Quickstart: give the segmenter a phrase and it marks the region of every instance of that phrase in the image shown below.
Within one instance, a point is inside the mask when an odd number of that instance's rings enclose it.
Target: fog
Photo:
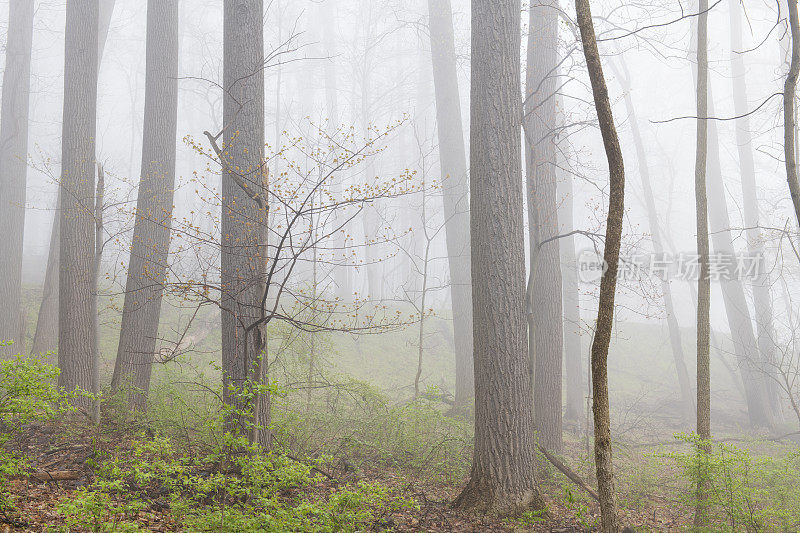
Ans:
[[[2,109],[0,113],[0,342],[0,461],[28,454],[29,463],[2,473],[0,519],[13,530],[127,531],[130,524],[152,531],[679,531],[792,531],[800,520],[800,497],[796,487],[800,390],[797,353],[800,197],[796,163],[795,87],[800,58],[797,0],[684,2],[457,0],[7,0],[0,2]],[[224,479],[225,486],[171,485],[161,472],[134,482],[137,470],[155,468],[160,455],[182,476]],[[146,507],[148,520],[105,502],[93,524],[86,518],[89,498],[110,498]],[[355,490],[359,517],[315,493]],[[289,468],[303,470],[304,482],[274,490]],[[91,465],[73,445],[93,438]],[[32,495],[23,480],[41,481],[46,490]],[[112,461],[122,461],[121,472],[107,477]],[[320,508],[301,517],[300,502]],[[127,482],[124,489],[108,486],[114,476]],[[216,466],[189,465],[188,455]],[[65,487],[55,496],[54,472]]]

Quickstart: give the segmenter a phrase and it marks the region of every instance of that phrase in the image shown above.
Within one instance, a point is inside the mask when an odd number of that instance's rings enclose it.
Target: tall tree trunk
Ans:
[[[96,311],[94,288],[95,226],[93,209],[95,200],[95,177],[94,173],[98,63],[98,2],[90,0],[68,0],[66,10],[64,94],[62,141],[61,198],[60,222],[59,305],[59,349],[60,385],[69,390],[79,389],[92,393],[98,392],[96,367],[98,363],[95,345]],[[79,396],[76,401],[77,405],[88,412],[92,410],[92,400]]]
[[[136,215],[123,308],[117,357],[112,382],[112,389],[129,388],[129,399],[136,409],[144,409],[148,393],[157,338],[169,249],[174,190],[177,118],[177,88],[179,40],[178,25],[178,0],[148,0],[147,12],[146,80],[141,177],[138,192]]]
[[[0,227],[4,228],[6,238],[0,258],[0,317],[0,340],[16,342],[16,347],[0,347],[0,356],[15,351],[24,351],[24,332],[21,327],[24,312],[21,307],[23,241],[25,222],[30,79],[34,2],[30,0],[10,0],[5,69],[3,74],[2,101],[0,108]]]
[[[743,284],[740,279],[722,277],[719,282],[724,302],[735,353],[745,389],[750,424],[754,427],[773,428],[774,420],[766,392],[766,379],[759,352]],[[707,185],[709,224],[711,239],[715,253],[730,257],[735,254],[730,220],[722,174],[720,159],[719,137],[716,122],[708,121],[708,152]],[[715,116],[711,87],[708,91],[708,116]]]
[[[264,95],[263,0],[224,0],[224,115],[223,128],[224,135],[222,191],[222,253],[221,266],[222,346],[224,398],[226,404],[241,412],[254,411],[249,414],[261,424],[265,415],[267,423],[257,431],[253,440],[263,445],[269,445],[269,396],[263,395],[264,405],[249,404],[245,397],[254,375],[257,381],[265,379],[264,342],[259,328],[247,335],[246,329],[259,320],[265,268],[266,203],[259,204],[249,195],[254,192],[266,200],[266,173],[264,157]],[[228,429],[247,430],[244,417],[234,415],[228,422]],[[243,189],[237,182],[243,182],[248,190]]]
[[[49,250],[42,295],[35,332],[32,345],[31,354],[43,354],[57,348],[58,338],[58,297],[60,217],[61,194],[59,190],[51,232]]]
[[[532,284],[528,293],[529,351],[530,365],[534,375],[534,396],[535,420],[539,443],[549,450],[560,452],[562,448],[562,381],[563,337],[560,253],[558,218],[556,140],[557,125],[556,94],[558,87],[558,31],[559,9],[557,0],[545,0],[531,4],[529,11],[529,25],[525,107],[526,173],[530,250],[530,273]]]
[[[473,347],[472,286],[470,260],[469,187],[469,176],[467,170],[456,61],[452,12],[450,0],[428,0],[429,19],[438,134],[447,249],[451,284],[451,300],[453,313],[456,371],[455,401],[457,406],[464,406],[470,401],[474,394],[473,369]]]
[[[472,8],[471,196],[471,239],[474,331],[475,443],[470,481],[454,503],[457,507],[495,513],[514,513],[541,502],[535,479],[535,451],[533,414],[526,350],[524,233],[522,192],[519,181],[521,173],[520,24],[520,0],[473,0]]]
[[[747,237],[749,253],[763,257],[764,249],[759,228],[760,221],[752,141],[748,111],[746,72],[744,62],[742,36],[741,6],[736,0],[729,0],[729,6],[731,45],[731,80],[733,87],[733,94],[735,115],[739,117],[736,122],[736,137],[739,159],[743,200],[744,224],[747,229]],[[775,377],[776,361],[775,331],[773,326],[771,284],[769,274],[762,270],[753,284],[753,294],[758,350],[760,354],[759,362],[764,365],[762,372]],[[776,381],[771,377],[765,383],[770,410],[776,419],[782,419],[780,396]]]
[[[566,378],[566,402],[565,419],[575,422],[580,421],[585,412],[584,403],[585,391],[583,381],[584,367],[582,361],[580,294],[577,266],[576,240],[573,234],[561,239],[560,250],[562,281],[562,296],[564,319],[564,362]],[[573,176],[568,172],[563,170],[568,164],[565,157],[557,168],[558,182],[557,192],[560,203],[558,216],[561,234],[566,235],[574,231],[574,200]]]
[[[613,326],[614,307],[624,214],[625,177],[624,164],[595,35],[589,0],[576,0],[576,13],[600,128],[608,161],[610,186],[604,257],[606,269],[601,279],[597,321],[591,352],[594,434],[594,453],[600,500],[602,531],[606,533],[618,533],[620,529],[613,470],[607,359]]]
[[[648,215],[648,222],[652,239],[654,253],[661,258],[665,253],[665,247],[662,240],[662,229],[660,224],[650,177],[650,171],[645,146],[631,94],[630,74],[625,63],[621,62],[622,75],[619,76],[625,96],[624,100],[631,125],[631,131],[636,151],[639,171],[643,187],[645,204]],[[666,317],[672,351],[681,394],[681,415],[684,423],[689,423],[693,416],[695,405],[691,383],[685,361],[680,329],[675,312],[670,280],[666,276],[661,279],[662,292],[665,308]]]
[[[360,8],[363,36],[361,44],[363,51],[361,70],[360,118],[362,133],[366,141],[378,137],[373,129],[371,108],[372,104],[371,81],[372,66],[371,57],[374,46],[374,14],[376,9],[371,0],[361,0]],[[375,205],[371,203],[364,206],[362,213],[362,219],[364,243],[363,251],[364,257],[364,269],[366,276],[366,294],[369,299],[381,299],[383,290],[380,259],[380,231],[381,223],[379,214]],[[368,155],[365,164],[365,183],[373,183],[376,177],[375,155]],[[371,152],[378,146],[373,146]]]
[[[697,250],[700,266],[698,282],[697,329],[697,435],[706,442],[711,437],[711,387],[710,364],[710,256],[707,175],[708,155],[708,121],[705,117],[709,117],[708,54],[708,0],[699,0],[699,15],[697,27],[697,67],[696,80],[697,118],[695,180]],[[708,523],[706,500],[707,496],[707,485],[702,472],[698,478],[697,495],[697,507],[695,518],[695,527],[706,527]],[[707,453],[711,451],[704,446],[700,453]]]
[[[750,424],[754,427],[772,427],[774,422],[766,392],[766,377],[760,364],[761,360],[742,281],[729,276],[719,276],[721,289],[735,354],[742,377]],[[715,120],[706,120],[707,133],[705,174],[707,211],[709,219],[709,235],[716,254],[723,258],[732,257],[735,253],[725,188],[722,178],[718,129]],[[702,117],[715,116],[714,101],[710,84],[706,80],[706,114]],[[691,35],[699,35],[699,28]],[[698,77],[698,72],[693,69],[693,75]]]
[[[58,315],[59,303],[58,299],[59,287],[58,282],[59,260],[61,192],[60,187],[55,207],[55,213],[51,231],[51,236],[42,297],[39,310],[33,344],[31,352],[37,354],[56,349],[58,342]],[[99,69],[106,43],[115,4],[115,0],[101,0],[99,7],[99,21],[98,56],[97,60]]]
[[[336,52],[335,17],[333,5],[334,0],[324,0],[320,6],[321,25],[323,37],[325,90],[326,106],[328,126],[327,131],[330,136],[335,136],[341,127],[339,109],[338,84],[338,60]],[[335,294],[347,301],[353,299],[352,271],[348,264],[352,259],[347,256],[347,236],[343,235],[333,240],[333,245],[342,248],[336,251],[338,255],[345,258],[342,265],[333,264],[333,278],[335,285]],[[340,176],[332,176],[331,186],[335,195],[340,196],[344,188]],[[334,218],[334,224],[340,219]],[[335,148],[335,143],[331,146]]]
[[[797,169],[796,132],[795,96],[798,77],[800,73],[800,20],[798,12],[798,0],[787,0],[789,18],[791,34],[791,61],[784,87],[783,99],[784,109],[784,150],[787,178],[788,184],[798,226],[800,226],[800,180]]]

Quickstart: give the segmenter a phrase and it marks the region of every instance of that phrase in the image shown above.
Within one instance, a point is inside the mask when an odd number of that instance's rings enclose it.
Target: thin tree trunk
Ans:
[[[428,282],[429,260],[431,244],[431,240],[427,238],[423,261],[422,283],[420,307],[420,320],[418,332],[418,358],[417,371],[415,377],[415,393],[414,397],[415,401],[419,397],[420,389],[420,383],[423,367],[424,344],[425,332],[425,323],[427,304]],[[423,225],[427,224],[425,213],[424,198],[423,201]]]
[[[564,319],[564,362],[566,377],[566,405],[565,418],[578,423],[585,412],[584,396],[583,373],[581,335],[580,292],[577,267],[576,241],[574,235],[562,238],[560,248],[562,280],[562,295]],[[558,215],[561,234],[570,234],[574,229],[574,195],[572,175],[560,166],[556,173],[560,176],[558,180],[558,197],[560,201],[560,211]]]
[[[44,354],[57,348],[58,338],[58,295],[60,220],[61,193],[59,189],[51,232],[51,236],[42,297],[31,352],[33,354]]]
[[[95,347],[96,309],[94,290],[95,225],[93,209],[95,201],[95,176],[94,172],[98,62],[98,3],[91,0],[68,0],[66,12],[64,101],[63,114],[61,187],[62,191],[60,216],[59,311],[59,384],[69,391],[77,389],[97,394],[99,385],[96,380],[97,352]],[[87,412],[92,412],[92,400],[81,396],[76,399],[76,404]]]
[[[596,110],[608,161],[610,186],[604,257],[606,268],[601,280],[596,328],[591,350],[591,362],[593,391],[594,451],[596,471],[600,500],[602,531],[606,533],[619,533],[620,528],[613,470],[607,359],[613,326],[615,296],[624,214],[625,175],[623,157],[615,125],[592,20],[589,0],[576,0],[575,5],[584,53],[591,82]]]
[[[774,422],[766,391],[766,376],[760,366],[760,356],[742,281],[732,276],[720,275],[719,280],[735,354],[742,378],[750,423],[753,427],[772,427]],[[705,173],[707,190],[706,196],[708,210],[710,238],[716,255],[722,258],[732,258],[735,254],[731,226],[721,168],[719,140],[716,121],[708,119],[707,130],[706,169]],[[707,116],[715,116],[714,102],[711,87],[707,81]],[[693,75],[697,77],[697,72],[693,69]]]
[[[774,421],[766,390],[766,376],[763,369],[743,282],[739,279],[724,276],[719,279],[735,353],[745,389],[750,426],[772,428]],[[720,161],[719,135],[715,121],[708,121],[708,145],[707,192],[710,235],[715,254],[730,257],[735,255],[730,219],[727,204]],[[708,116],[715,116],[711,87],[708,91]]]
[[[129,262],[117,356],[112,381],[114,391],[128,388],[128,399],[137,410],[144,410],[149,388],[158,332],[170,240],[175,176],[175,143],[177,128],[177,90],[179,34],[178,0],[149,0],[147,8],[147,24],[146,81],[141,178],[139,186],[134,231]]]
[[[100,327],[100,316],[98,310],[98,301],[100,286],[100,271],[105,240],[104,227],[105,193],[105,173],[102,165],[97,162],[97,176],[94,213],[95,227],[95,239],[93,272],[94,276],[93,283],[93,296],[92,303],[94,307],[93,316],[95,322],[94,339],[94,349],[99,359]],[[99,424],[100,418],[100,397],[94,399],[93,412],[93,420]],[[99,391],[99,364],[95,364],[93,379]]]
[[[783,99],[784,109],[784,148],[787,180],[798,226],[800,226],[800,181],[798,177],[796,147],[796,130],[795,99],[797,82],[800,71],[800,21],[798,13],[798,0],[787,0],[789,18],[791,34],[791,61],[784,87]]]
[[[328,131],[329,136],[336,136],[341,127],[339,109],[338,84],[338,60],[336,52],[335,17],[333,5],[334,0],[324,0],[320,6],[322,32],[323,36],[325,91]],[[339,265],[333,264],[333,277],[335,285],[335,294],[346,301],[352,300],[353,296],[352,273],[348,263],[352,260],[347,254],[347,234],[334,239],[334,245],[341,247],[338,251],[343,258],[343,264]],[[340,176],[331,176],[331,186],[335,195],[341,195],[344,188]],[[333,217],[334,225],[338,219]],[[334,151],[330,156],[336,156]],[[335,142],[331,145],[335,149]]]
[[[533,414],[526,348],[523,198],[519,180],[521,172],[520,30],[520,0],[474,0],[472,4],[471,201],[471,238],[474,330],[475,442],[470,480],[454,503],[456,507],[499,514],[516,513],[534,504],[542,505],[535,479],[535,450]]]
[[[711,387],[710,364],[710,265],[709,222],[707,193],[708,127],[709,99],[708,74],[708,0],[699,0],[699,14],[697,28],[697,123],[695,181],[697,249],[700,267],[698,283],[697,330],[697,435],[706,442],[711,437]],[[705,478],[705,472],[701,472],[698,479],[697,494],[697,508],[694,521],[695,527],[706,527],[708,523],[706,500],[708,487]],[[707,446],[697,452],[706,454],[711,451]]]
[[[259,205],[236,181],[243,181],[250,192],[255,191],[265,200],[266,176],[264,156],[264,99],[263,0],[224,0],[224,115],[223,128],[224,135],[222,191],[222,265],[221,280],[223,385],[225,403],[238,412],[228,419],[228,430],[241,429],[246,435],[248,418],[240,414],[250,412],[250,417],[261,427],[251,432],[251,440],[265,446],[269,444],[269,394],[258,395],[257,401],[251,403],[244,398],[253,382],[264,383],[266,379],[265,344],[259,327],[249,336],[245,329],[259,320],[265,268],[266,204]]]
[[[5,69],[3,75],[2,103],[0,107],[0,227],[4,228],[5,238],[0,261],[0,341],[15,341],[16,346],[0,347],[0,356],[14,352],[24,352],[24,332],[21,327],[24,311],[21,307],[22,267],[27,177],[27,161],[31,57],[34,2],[30,0],[10,0]]]
[[[764,256],[764,249],[759,228],[760,221],[752,141],[747,94],[746,73],[744,62],[742,36],[741,5],[735,0],[729,0],[729,6],[731,45],[731,80],[733,87],[734,110],[736,116],[740,117],[736,122],[736,136],[742,187],[744,222],[747,232],[748,249],[751,255]],[[769,274],[762,269],[753,284],[753,294],[758,350],[760,354],[759,362],[764,366],[761,371],[768,375],[765,383],[770,409],[778,422],[782,419],[779,390],[775,380],[776,359],[775,332],[773,325],[771,283]]]
[[[536,427],[539,443],[549,450],[559,453],[562,449],[562,382],[563,336],[560,254],[558,235],[557,163],[555,134],[557,130],[556,93],[558,89],[558,32],[559,8],[556,0],[532,3],[529,12],[529,26],[525,106],[526,172],[531,282],[528,306],[530,364],[534,375],[534,402]]]
[[[442,179],[442,191],[446,224],[446,237],[451,286],[451,301],[453,313],[456,371],[455,406],[464,407],[474,395],[473,371],[472,290],[470,259],[469,188],[469,176],[467,171],[454,39],[452,8],[450,0],[428,0],[428,6],[440,160]]]

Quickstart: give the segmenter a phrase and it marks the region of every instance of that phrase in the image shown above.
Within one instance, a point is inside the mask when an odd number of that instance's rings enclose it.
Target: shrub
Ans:
[[[724,443],[711,443],[711,454],[703,452],[701,446],[707,444],[694,434],[677,436],[692,446],[692,451],[665,455],[679,465],[684,478],[690,486],[686,493],[686,503],[694,507],[698,503],[695,488],[701,480],[707,482],[709,489],[708,500],[709,512],[714,524],[710,530],[723,532],[780,531],[796,531],[800,520],[800,488],[796,481],[800,466],[800,450],[778,457],[754,457],[746,450]]]
[[[413,501],[396,495],[390,489],[378,484],[360,483],[349,485],[315,496],[312,489],[317,480],[314,470],[321,467],[322,460],[307,463],[295,460],[277,452],[262,452],[236,437],[228,435],[226,445],[199,456],[179,453],[170,439],[162,437],[135,442],[133,450],[109,455],[97,465],[97,477],[91,487],[77,492],[59,506],[67,528],[81,528],[100,533],[108,531],[136,531],[136,517],[150,508],[168,509],[169,518],[186,531],[228,532],[233,533],[307,531],[333,532],[361,530],[379,521],[388,513],[413,505]]]
[[[70,409],[68,398],[56,385],[59,370],[37,358],[26,356],[17,356],[9,360],[0,362],[0,513],[7,514],[13,510],[13,501],[6,489],[10,479],[23,474],[26,469],[24,458],[7,450],[6,445],[16,432],[31,422],[49,420]]]

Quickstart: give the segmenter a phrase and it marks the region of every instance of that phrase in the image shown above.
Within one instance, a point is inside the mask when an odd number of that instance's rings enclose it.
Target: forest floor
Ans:
[[[380,484],[401,497],[414,499],[415,507],[396,510],[379,517],[364,531],[487,532],[507,532],[526,531],[564,533],[596,531],[600,510],[594,503],[570,498],[552,497],[561,481],[551,480],[541,483],[548,508],[546,514],[513,519],[479,516],[454,510],[449,504],[457,494],[457,486],[413,479],[391,468],[362,466],[355,470],[345,461],[324,471],[325,475],[316,477],[313,485],[302,488],[307,492],[328,493],[338,487],[364,481]],[[96,474],[96,465],[105,454],[131,448],[131,440],[125,433],[118,431],[98,433],[92,428],[68,429],[62,424],[32,424],[5,446],[26,459],[30,471],[39,475],[11,481],[10,492],[15,500],[16,512],[0,517],[0,533],[14,532],[89,531],[94,529],[66,528],[59,506],[70,499],[75,491],[90,486]],[[683,530],[687,524],[686,515],[676,508],[655,499],[636,511],[626,510],[626,521],[638,531],[670,531]],[[144,531],[185,531],[170,514],[169,507],[158,503],[154,496],[151,506],[138,511],[137,526]],[[69,479],[44,480],[42,473]],[[106,526],[97,531],[118,531],[112,526]]]

